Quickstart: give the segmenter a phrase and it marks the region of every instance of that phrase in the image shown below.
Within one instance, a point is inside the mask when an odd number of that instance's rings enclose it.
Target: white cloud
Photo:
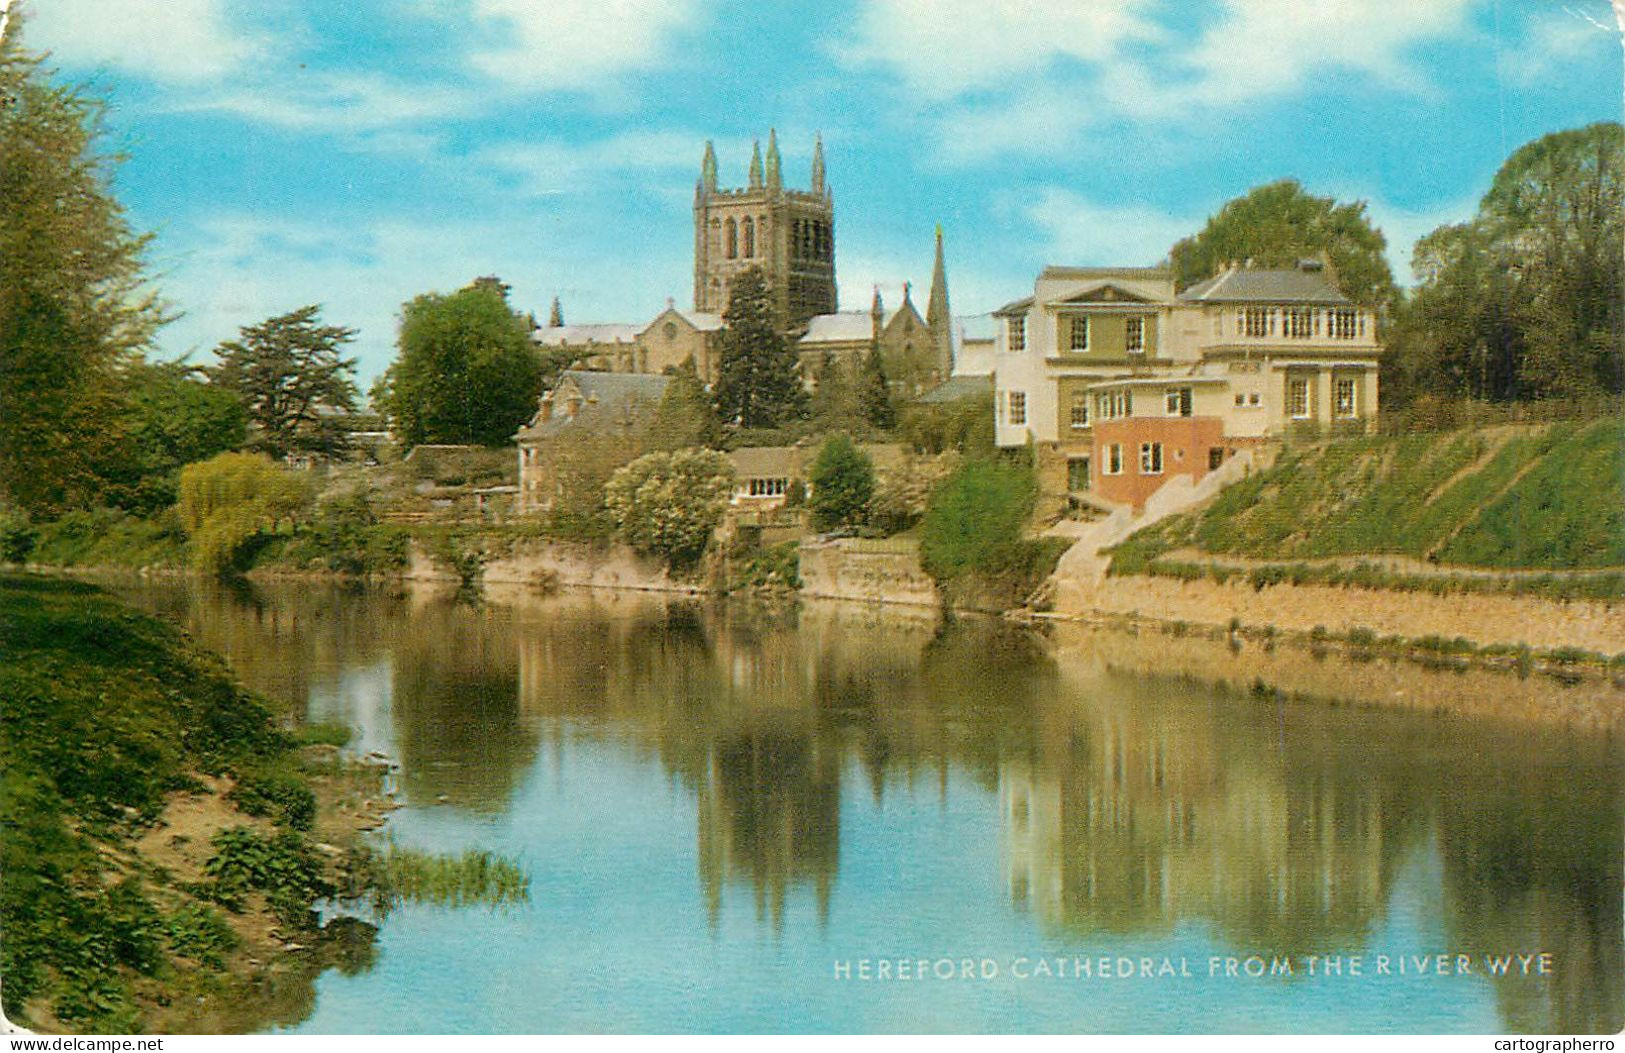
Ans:
[[[1111,3],[1062,3],[1051,0],[869,0],[859,15],[855,39],[837,45],[836,52],[849,62],[890,66],[913,93],[940,100],[974,90],[1001,87],[1013,79],[1027,79],[1044,72],[1046,66],[1060,59],[1099,63],[1112,59],[1126,43],[1157,38],[1161,32],[1141,14],[1152,5],[1146,0],[1127,0]]]
[[[1427,97],[1435,89],[1410,61],[1410,50],[1421,43],[1465,31],[1471,0],[1431,0],[1405,4],[1401,14],[1390,0],[1224,0],[1216,19],[1203,25],[1152,21],[1153,5],[1139,0],[1118,4],[990,3],[985,0],[948,0],[948,5],[924,0],[867,0],[859,19],[857,40],[840,45],[840,54],[851,62],[887,68],[901,78],[913,97],[942,108],[928,114],[942,131],[942,153],[953,159],[983,158],[999,150],[1054,151],[1086,128],[1113,121],[1184,123],[1304,89],[1333,70],[1350,71],[1391,90]]]
[[[517,175],[526,191],[539,197],[561,194],[596,185],[606,179],[655,172],[665,173],[686,170],[698,175],[705,135],[689,132],[636,129],[594,141],[547,140],[503,143],[481,149],[476,156],[480,161]],[[734,143],[718,144],[719,153],[748,152],[749,147]],[[676,181],[675,190],[685,196],[691,191],[687,182]]]
[[[652,67],[662,60],[672,37],[693,22],[698,6],[695,0],[552,0],[544,4],[529,0],[473,0],[473,14],[501,41],[474,52],[471,59],[475,68],[492,79],[526,90],[588,90],[600,87],[617,74]]]
[[[1207,219],[1199,215],[1176,215],[1144,206],[1099,204],[1063,188],[1049,187],[1039,193],[1036,200],[1024,209],[1026,216],[1046,233],[1050,261],[1070,265],[1095,266],[1153,266],[1161,261],[1176,241],[1201,229]]]
[[[1566,65],[1606,46],[1610,49],[1617,47],[1621,28],[1608,22],[1610,12],[1598,4],[1594,12],[1583,6],[1569,6],[1531,19],[1523,42],[1515,47],[1503,47],[1499,59],[1501,70],[1509,81],[1524,87],[1564,77]]]
[[[268,46],[266,40],[227,19],[224,0],[32,0],[24,7],[30,46],[51,50],[59,63],[80,67],[114,69],[163,82],[193,84],[213,80],[238,69]]]
[[[481,97],[470,89],[442,85],[406,84],[372,72],[301,72],[293,77],[186,97],[171,107],[174,112],[212,112],[225,113],[296,131],[364,131],[444,118],[471,112],[480,105]]]

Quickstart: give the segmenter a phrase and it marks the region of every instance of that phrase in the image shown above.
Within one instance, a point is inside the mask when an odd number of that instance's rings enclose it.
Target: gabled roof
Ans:
[[[1167,269],[1159,267],[1075,267],[1050,265],[1044,268],[1040,275],[1040,280],[1053,279],[1105,279],[1116,278],[1130,280],[1168,280],[1173,276]]]
[[[868,311],[847,311],[828,314],[815,315],[809,320],[807,330],[797,343],[803,345],[829,343],[840,343],[871,340],[873,336],[873,319]],[[885,312],[883,326],[890,323],[896,311]]]
[[[652,414],[665,392],[671,378],[663,375],[620,373],[580,370],[565,370],[552,390],[542,396],[543,400],[553,400],[553,411],[550,419],[542,420],[541,410],[516,434],[517,439],[537,438],[558,433],[567,429],[583,429],[603,432],[626,426],[647,414]],[[575,415],[571,417],[564,402],[578,394],[582,401]]]
[[[1155,302],[1152,298],[1109,281],[1105,281],[1090,286],[1076,292],[1069,296],[1049,301],[1052,305],[1073,305],[1111,303],[1135,303],[1142,304]]]
[[[1257,269],[1231,267],[1218,275],[1188,288],[1178,297],[1182,302],[1205,303],[1293,303],[1323,305],[1346,305],[1352,302],[1332,283],[1324,270],[1299,268]]]
[[[571,325],[556,327],[546,326],[537,328],[532,335],[533,341],[544,346],[572,346],[590,343],[633,343],[643,328],[636,325],[613,323],[611,324]]]
[[[723,317],[719,314],[706,312],[692,311],[677,311],[697,330],[706,332],[721,330],[725,325]]]

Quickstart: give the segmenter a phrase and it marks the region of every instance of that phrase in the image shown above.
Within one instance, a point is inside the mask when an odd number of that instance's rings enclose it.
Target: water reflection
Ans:
[[[1554,977],[1496,979],[1494,993],[1506,1029],[1578,1032],[1618,1030],[1622,997],[1622,754],[1609,736],[1389,710],[1300,703],[1145,671],[1185,644],[1100,636],[1054,660],[1043,639],[994,621],[954,621],[834,604],[759,609],[611,593],[489,594],[482,604],[439,595],[297,587],[259,588],[245,595],[169,588],[146,590],[145,601],[187,621],[203,643],[226,653],[250,685],[361,727],[365,744],[397,755],[409,804],[493,816],[511,808],[544,755],[566,755],[578,741],[611,745],[660,770],[693,801],[695,878],[709,925],[716,930],[731,895],[742,895],[768,933],[786,930],[789,903],[805,896],[821,928],[868,911],[876,889],[841,885],[843,821],[858,808],[885,811],[893,794],[947,796],[956,785],[993,803],[1008,924],[1030,917],[1057,947],[1087,950],[1104,937],[1206,933],[1218,951],[1287,955],[1457,949],[1475,954],[1547,950],[1560,965]],[[1449,946],[1389,948],[1372,943],[1392,918],[1400,874],[1419,867],[1433,879],[1421,908]],[[1448,673],[1412,672],[1406,687],[1437,692]],[[910,861],[946,871],[961,859]]]

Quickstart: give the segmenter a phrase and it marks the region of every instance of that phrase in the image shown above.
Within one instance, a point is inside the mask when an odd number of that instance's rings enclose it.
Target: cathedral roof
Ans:
[[[641,330],[640,326],[613,323],[607,324],[552,326],[538,327],[532,335],[533,342],[552,347],[572,346],[590,343],[633,343]]]
[[[873,338],[873,319],[868,311],[846,311],[812,316],[809,320],[806,334],[800,338],[800,345],[867,341]],[[883,326],[889,323],[897,312],[889,311],[883,315]]]

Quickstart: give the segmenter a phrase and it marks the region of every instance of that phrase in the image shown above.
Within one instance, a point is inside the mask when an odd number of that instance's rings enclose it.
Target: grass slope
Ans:
[[[1354,557],[1397,556],[1474,569],[1564,571],[1625,567],[1625,420],[1607,420],[1523,430],[1491,429],[1440,434],[1349,439],[1285,452],[1275,466],[1225,490],[1206,508],[1187,516],[1173,517],[1134,535],[1114,551],[1113,573],[1143,572],[1172,550],[1261,561],[1307,561]]]

